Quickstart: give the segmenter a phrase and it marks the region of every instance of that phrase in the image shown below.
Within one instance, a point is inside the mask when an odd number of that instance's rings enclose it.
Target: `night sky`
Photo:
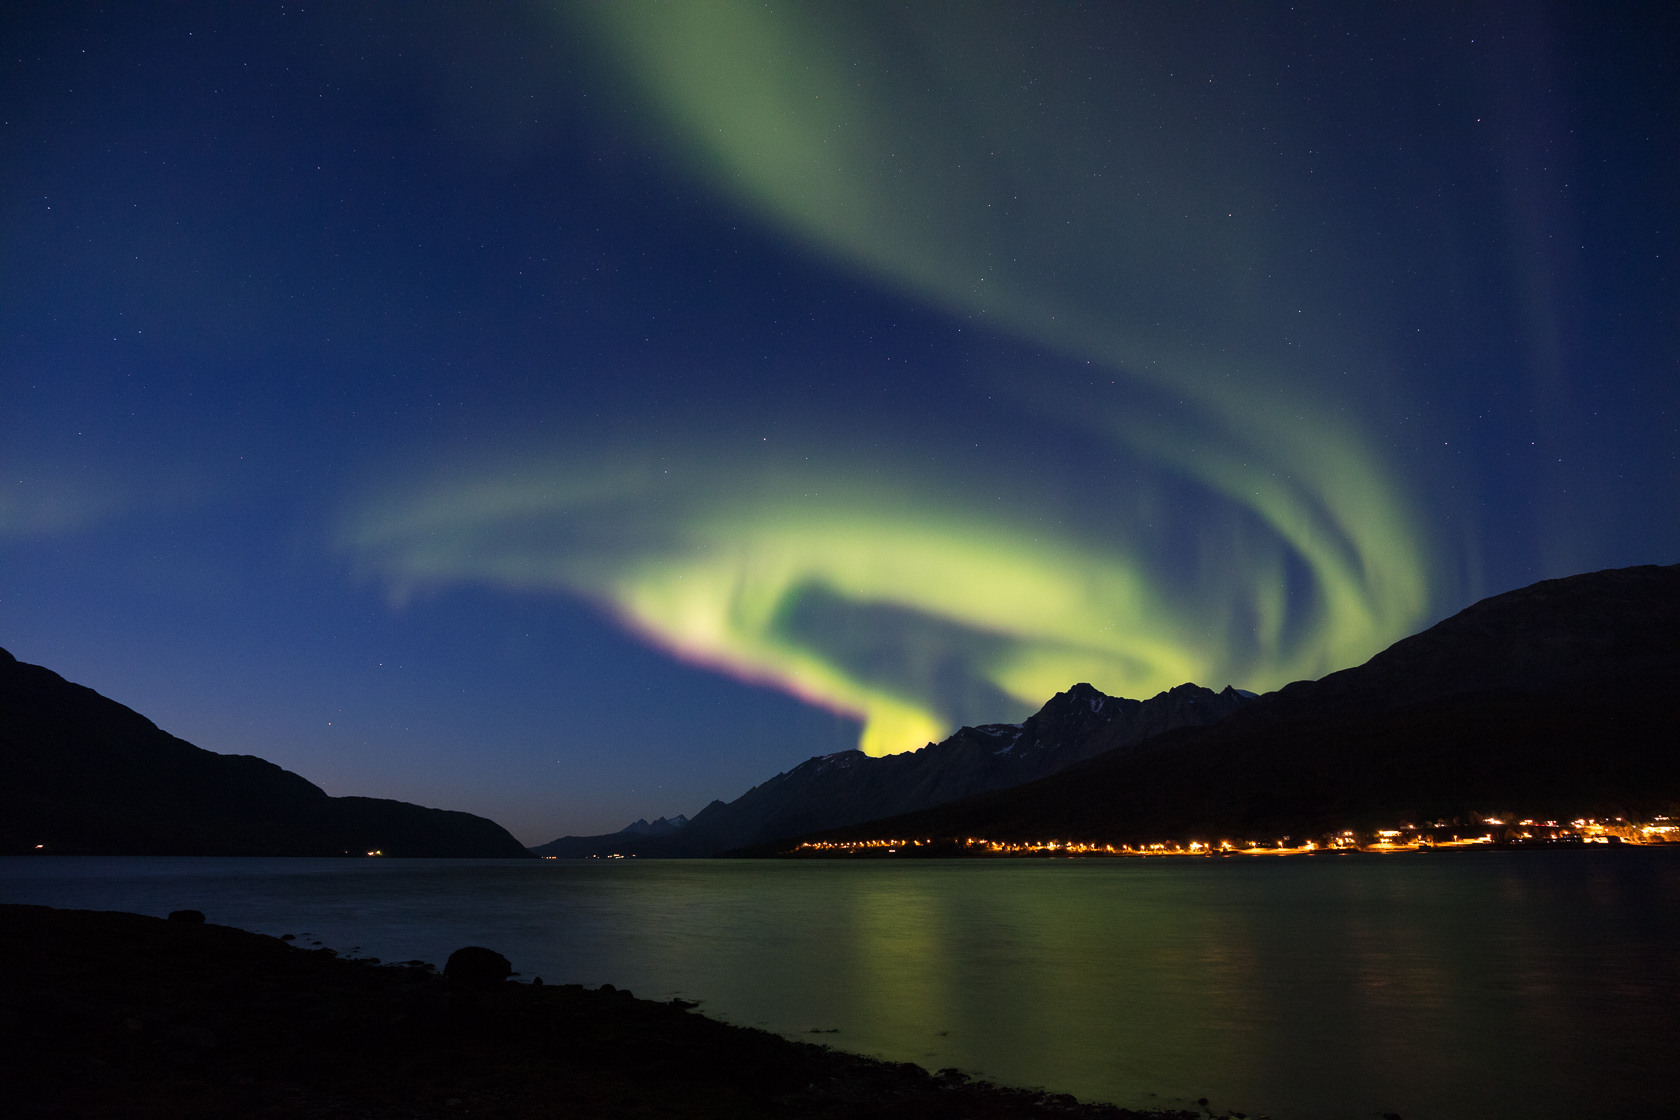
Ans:
[[[656,4],[7,4],[0,20],[0,646],[113,697],[204,748],[266,757],[337,793],[394,797],[491,815],[529,844],[702,808],[821,752],[909,750],[967,723],[1019,720],[1075,681],[1139,699],[1186,680],[1262,691],[1350,665],[1482,596],[1581,570],[1680,560],[1680,6],[658,3]]]

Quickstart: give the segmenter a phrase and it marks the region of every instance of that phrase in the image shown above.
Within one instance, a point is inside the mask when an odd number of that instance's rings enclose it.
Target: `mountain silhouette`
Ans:
[[[1015,786],[1059,771],[1103,751],[1138,744],[1169,729],[1215,723],[1246,705],[1252,695],[1230,688],[1219,693],[1188,683],[1143,701],[1108,696],[1084,683],[1056,695],[1022,724],[993,724],[963,728],[944,741],[910,752],[875,758],[854,750],[815,757],[751,789],[731,803],[714,801],[679,830],[653,833],[637,829],[600,836],[566,837],[532,849],[537,855],[570,858],[610,854],[668,857],[704,856],[801,833],[924,808],[986,791]]]
[[[1390,826],[1397,822],[1503,814],[1525,817],[1649,815],[1680,809],[1680,564],[1610,570],[1543,582],[1479,602],[1433,627],[1397,643],[1360,666],[1268,693],[1216,725],[1172,730],[1136,747],[1105,752],[1045,779],[924,810],[807,835],[810,840],[980,837],[1005,841],[1068,840],[1109,843],[1268,838]]]
[[[23,663],[0,648],[0,853],[145,855],[337,856],[341,855],[529,857],[525,847],[493,821],[469,814],[368,797],[332,797],[300,776],[255,756],[213,754],[163,731],[139,713],[42,667]]]
[[[621,830],[621,834],[656,835],[665,835],[680,829],[688,823],[687,816],[679,814],[678,816],[668,819],[663,816],[650,823],[644,818],[631,823]]]

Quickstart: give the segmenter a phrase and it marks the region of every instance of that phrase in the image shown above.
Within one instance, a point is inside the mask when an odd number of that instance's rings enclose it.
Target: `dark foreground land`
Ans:
[[[133,914],[0,905],[0,1087],[5,1115],[24,1117],[629,1117],[1138,1118],[1192,1120],[1192,1112],[1135,1112],[927,1072],[914,1065],[881,1062],[710,1020],[677,1004],[640,1000],[623,991],[504,982],[485,986],[456,985],[424,968],[343,959],[230,927],[167,921]]]

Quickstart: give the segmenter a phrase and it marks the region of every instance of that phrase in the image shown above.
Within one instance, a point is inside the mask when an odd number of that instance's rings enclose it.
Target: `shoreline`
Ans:
[[[1147,860],[1272,859],[1284,857],[1397,856],[1411,854],[1546,852],[1589,852],[1655,850],[1680,850],[1680,842],[1626,842],[1612,839],[1605,841],[1570,842],[1502,843],[1481,840],[1380,846],[1325,845],[1229,847],[1155,845],[1135,848],[1053,842],[989,847],[958,841],[881,841],[809,844],[768,854],[725,853],[713,858],[803,860],[878,860],[892,857],[935,860],[1033,860],[1056,859],[1112,860]],[[633,859],[638,857],[590,857],[583,859]]]
[[[240,929],[129,914],[0,904],[0,1071],[17,1116],[240,1117],[706,1117],[1069,1118],[1073,1120],[1191,1120],[1216,1113],[1182,1110],[1130,1110],[1041,1091],[996,1086],[950,1069],[936,1073],[705,1018],[683,1001],[655,1002],[613,988],[506,981],[482,986],[451,982],[425,963],[346,958]]]

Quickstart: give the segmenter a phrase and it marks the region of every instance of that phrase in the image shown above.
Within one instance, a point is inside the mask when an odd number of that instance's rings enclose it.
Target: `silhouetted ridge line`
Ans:
[[[303,778],[259,757],[211,753],[166,733],[139,713],[39,666],[26,664],[0,649],[0,853],[135,855],[444,856],[527,858],[529,853],[496,822],[470,814],[369,797],[332,797]]]
[[[1228,687],[1222,693],[1187,683],[1144,701],[1108,696],[1083,682],[1054,697],[1022,724],[994,724],[962,728],[943,742],[909,752],[876,759],[854,750],[818,756],[755,787],[731,803],[713,801],[676,833],[566,837],[531,850],[541,856],[574,857],[614,854],[647,856],[704,856],[815,830],[906,812],[1029,781],[1059,771],[1103,751],[1132,746],[1169,729],[1213,723],[1246,705],[1252,695]]]
[[[1542,818],[1585,812],[1603,816],[1673,814],[1680,806],[1680,564],[1610,570],[1540,583],[1484,600],[1353,668],[1266,694],[1216,725],[1171,730],[1140,746],[1099,754],[1057,775],[918,812],[812,833],[798,840],[849,841],[886,837],[1034,841],[1052,838],[1114,844],[1197,839],[1209,841],[1392,826],[1392,822],[1487,815]]]
[[[639,819],[622,829],[620,834],[631,834],[657,836],[669,834],[689,824],[687,816],[680,814],[673,818],[661,817],[651,823],[645,819]]]

